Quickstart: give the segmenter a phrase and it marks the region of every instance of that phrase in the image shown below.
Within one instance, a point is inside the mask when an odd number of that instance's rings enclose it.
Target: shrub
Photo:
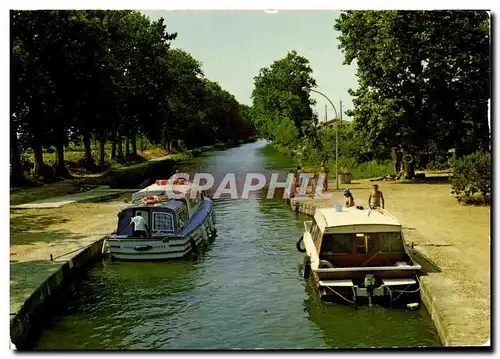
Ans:
[[[451,192],[459,202],[471,204],[489,204],[491,197],[491,153],[477,152],[457,159],[453,162],[453,175]]]

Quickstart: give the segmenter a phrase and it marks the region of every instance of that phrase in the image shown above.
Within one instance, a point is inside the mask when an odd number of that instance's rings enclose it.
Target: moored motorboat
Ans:
[[[132,204],[118,213],[118,221],[117,230],[105,238],[112,258],[123,260],[159,260],[181,258],[196,250],[202,245],[210,243],[215,237],[216,233],[215,224],[216,220],[212,200],[204,195],[197,187],[188,182],[169,182],[165,180],[160,180],[155,183],[132,195]],[[139,212],[148,228],[146,235],[138,236],[130,222]]]
[[[381,209],[371,210],[338,207],[317,209],[313,220],[304,222],[305,230],[303,235],[297,243],[297,250],[305,253],[304,266],[304,277],[311,275],[323,298],[342,300],[355,304],[364,300],[370,304],[383,298],[383,302],[399,302],[414,303],[419,297],[420,282],[418,276],[421,266],[412,259],[405,242],[401,224],[386,211]]]

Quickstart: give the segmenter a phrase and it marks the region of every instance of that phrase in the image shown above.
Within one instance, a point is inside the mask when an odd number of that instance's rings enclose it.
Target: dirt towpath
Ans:
[[[377,183],[386,200],[385,208],[403,224],[407,241],[415,243],[416,248],[438,265],[442,272],[430,274],[436,286],[434,292],[442,305],[440,310],[447,323],[450,336],[453,340],[451,345],[476,345],[485,343],[490,337],[490,234],[490,206],[461,206],[450,193],[450,184],[437,181],[428,181],[428,183],[409,183],[385,181],[373,182],[366,180],[358,180],[348,185],[341,185],[339,191],[332,190],[334,200],[317,200],[316,205],[320,207],[332,206],[335,201],[343,202],[342,190],[347,186],[353,194],[356,205],[367,207],[371,185]],[[330,188],[335,188],[335,183],[330,183]],[[438,288],[446,288],[445,293]]]

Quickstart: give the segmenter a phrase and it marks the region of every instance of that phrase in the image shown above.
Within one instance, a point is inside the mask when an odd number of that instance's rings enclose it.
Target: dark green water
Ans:
[[[215,201],[217,217],[218,236],[205,255],[197,260],[184,260],[165,263],[123,263],[104,260],[96,265],[66,293],[68,301],[47,321],[41,336],[35,345],[35,349],[204,349],[259,348],[278,349],[352,347],[394,347],[439,346],[439,341],[429,316],[423,308],[416,311],[362,307],[356,310],[349,305],[322,303],[310,283],[302,279],[300,271],[303,254],[296,252],[295,243],[301,233],[303,217],[291,212],[283,201],[265,199],[262,194],[247,200],[220,199]],[[219,172],[256,170],[280,163],[279,157],[262,151],[263,141],[201,157],[198,164],[202,169]],[[283,159],[282,167],[290,167],[289,159]]]

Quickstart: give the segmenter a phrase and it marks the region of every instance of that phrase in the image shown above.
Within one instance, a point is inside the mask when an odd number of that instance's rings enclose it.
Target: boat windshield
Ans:
[[[404,253],[405,251],[401,233],[397,232],[381,232],[379,233],[357,233],[335,234],[324,234],[321,243],[321,253],[340,254],[353,254],[355,247],[355,254],[366,254],[378,251],[385,253]]]
[[[323,237],[322,241],[321,252],[328,252],[336,254],[351,254],[353,251],[353,234],[330,234],[326,233]]]
[[[384,233],[379,233],[379,244],[381,252],[398,253],[404,252],[404,247],[401,235],[401,233],[397,232],[388,232]]]

